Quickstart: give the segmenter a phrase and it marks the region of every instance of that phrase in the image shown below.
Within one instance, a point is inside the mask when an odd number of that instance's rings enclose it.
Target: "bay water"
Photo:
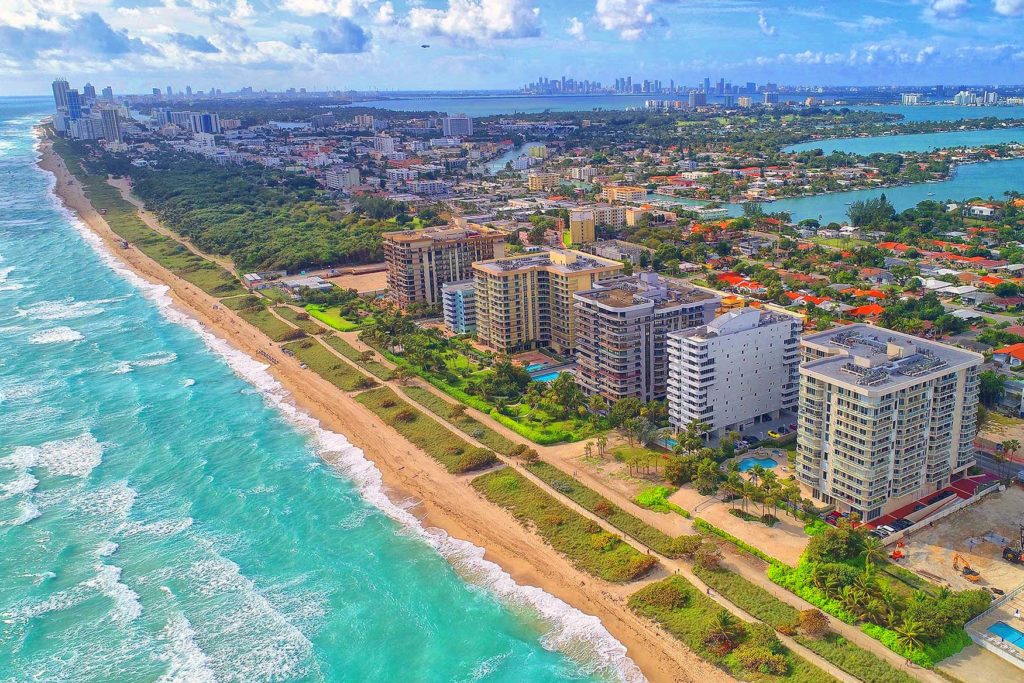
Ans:
[[[343,435],[327,432],[297,408],[263,366],[227,346],[171,305],[164,290],[129,273],[52,195],[53,177],[38,168],[33,127],[48,107],[40,98],[0,98],[0,681],[92,682],[325,681],[561,681],[642,680],[640,673],[599,621],[534,588],[518,585],[473,546],[421,525],[407,508],[386,498],[379,472]],[[326,452],[340,459],[336,470],[319,459]]]

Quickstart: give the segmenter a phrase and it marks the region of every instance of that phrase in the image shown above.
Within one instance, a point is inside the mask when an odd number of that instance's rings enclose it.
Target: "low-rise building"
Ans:
[[[443,313],[446,328],[456,334],[472,334],[476,329],[476,312],[474,280],[470,279],[456,282],[446,283],[442,286]]]
[[[647,191],[645,188],[633,186],[622,186],[608,185],[603,188],[602,193],[602,197],[607,201],[612,203],[625,201],[634,202],[642,201],[646,199]]]
[[[723,314],[706,325],[671,333],[668,338],[669,369],[668,392],[669,420],[674,427],[682,429],[694,420],[704,423],[709,434],[719,435],[727,431],[738,431],[757,422],[778,418],[782,410],[795,410],[798,400],[799,335],[802,325],[799,319],[789,315],[752,308],[739,308]]]
[[[599,280],[593,289],[575,293],[576,329],[576,379],[587,393],[600,395],[612,402],[631,397],[647,401],[665,398],[668,382],[668,361],[667,338],[669,333],[710,322],[721,300],[710,292],[696,288],[683,281],[659,276],[651,271],[634,276],[620,276]]]

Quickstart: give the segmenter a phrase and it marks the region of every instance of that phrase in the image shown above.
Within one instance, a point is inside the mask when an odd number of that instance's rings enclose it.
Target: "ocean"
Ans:
[[[535,588],[519,586],[476,547],[420,525],[404,504],[387,499],[378,472],[343,435],[328,432],[295,407],[262,365],[233,350],[171,306],[164,288],[148,284],[128,271],[52,196],[53,177],[37,168],[32,127],[49,108],[43,98],[0,98],[0,680],[61,682],[356,681],[571,681],[642,680],[639,671],[599,622]],[[341,455],[337,471],[317,457],[327,452]]]

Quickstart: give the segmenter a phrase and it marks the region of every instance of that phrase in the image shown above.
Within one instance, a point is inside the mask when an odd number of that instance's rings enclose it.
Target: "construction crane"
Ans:
[[[980,577],[980,573],[970,567],[968,560],[959,553],[955,553],[953,557],[953,570],[961,572],[963,578],[971,582],[977,582]]]
[[[1020,536],[1016,545],[1006,545],[1002,551],[1002,557],[1006,560],[1013,563],[1020,564],[1024,559],[1024,523],[1020,527]]]

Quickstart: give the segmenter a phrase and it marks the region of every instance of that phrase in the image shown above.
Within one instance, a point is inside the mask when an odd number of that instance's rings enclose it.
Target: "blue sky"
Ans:
[[[516,87],[539,76],[587,78],[608,83],[623,75],[694,84],[705,76],[727,80],[811,84],[1018,84],[1024,60],[1024,0],[825,0],[818,2],[763,0],[0,0],[0,91],[9,94],[46,93],[53,76],[64,75],[75,84],[113,85],[117,92],[144,92],[154,87],[234,89],[244,85],[270,88],[443,89]]]

